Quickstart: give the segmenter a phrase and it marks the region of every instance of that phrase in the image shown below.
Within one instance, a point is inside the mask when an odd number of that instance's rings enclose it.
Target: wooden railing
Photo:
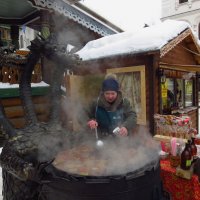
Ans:
[[[20,78],[23,68],[20,66],[15,66],[10,67],[8,66],[4,66],[0,68],[0,82],[14,84],[18,84],[20,80]],[[32,78],[31,82],[33,83],[37,83],[41,82],[42,78],[41,77],[41,64],[37,63],[39,64],[36,64],[32,74]]]
[[[0,82],[4,83],[17,84],[19,83],[21,74],[22,74],[23,68],[26,67],[27,59],[27,57],[29,53],[29,51],[23,50],[17,50],[15,54],[10,54],[3,58],[2,57],[3,62],[0,62]],[[32,78],[31,82],[33,83],[37,83],[41,82],[42,78],[41,69],[41,64],[39,63],[37,64],[36,64],[34,69],[32,73]]]

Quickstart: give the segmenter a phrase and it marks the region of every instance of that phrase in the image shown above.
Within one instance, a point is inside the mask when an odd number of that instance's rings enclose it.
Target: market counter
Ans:
[[[163,183],[164,189],[170,193],[172,197],[172,200],[200,200],[200,184],[198,178],[199,177],[195,175],[194,174],[190,180],[189,180],[179,177],[175,175],[176,171],[176,169],[171,167],[170,164],[169,160],[162,160],[160,161],[161,169],[161,176]]]

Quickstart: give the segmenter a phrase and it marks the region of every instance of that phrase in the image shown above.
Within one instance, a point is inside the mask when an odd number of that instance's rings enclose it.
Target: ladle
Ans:
[[[99,140],[97,129],[97,127],[95,127],[95,130],[96,142],[97,147],[102,147],[104,144],[102,140]]]

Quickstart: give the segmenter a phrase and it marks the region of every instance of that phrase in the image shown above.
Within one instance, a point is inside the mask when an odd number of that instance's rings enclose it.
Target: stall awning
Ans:
[[[174,64],[160,63],[160,68],[170,70],[172,70],[186,72],[200,72],[200,65],[184,65]]]

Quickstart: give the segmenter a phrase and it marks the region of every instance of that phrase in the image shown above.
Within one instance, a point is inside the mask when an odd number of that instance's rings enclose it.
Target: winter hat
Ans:
[[[115,92],[119,91],[119,84],[117,80],[113,78],[107,78],[109,79],[105,79],[102,84],[102,91],[115,91]]]

